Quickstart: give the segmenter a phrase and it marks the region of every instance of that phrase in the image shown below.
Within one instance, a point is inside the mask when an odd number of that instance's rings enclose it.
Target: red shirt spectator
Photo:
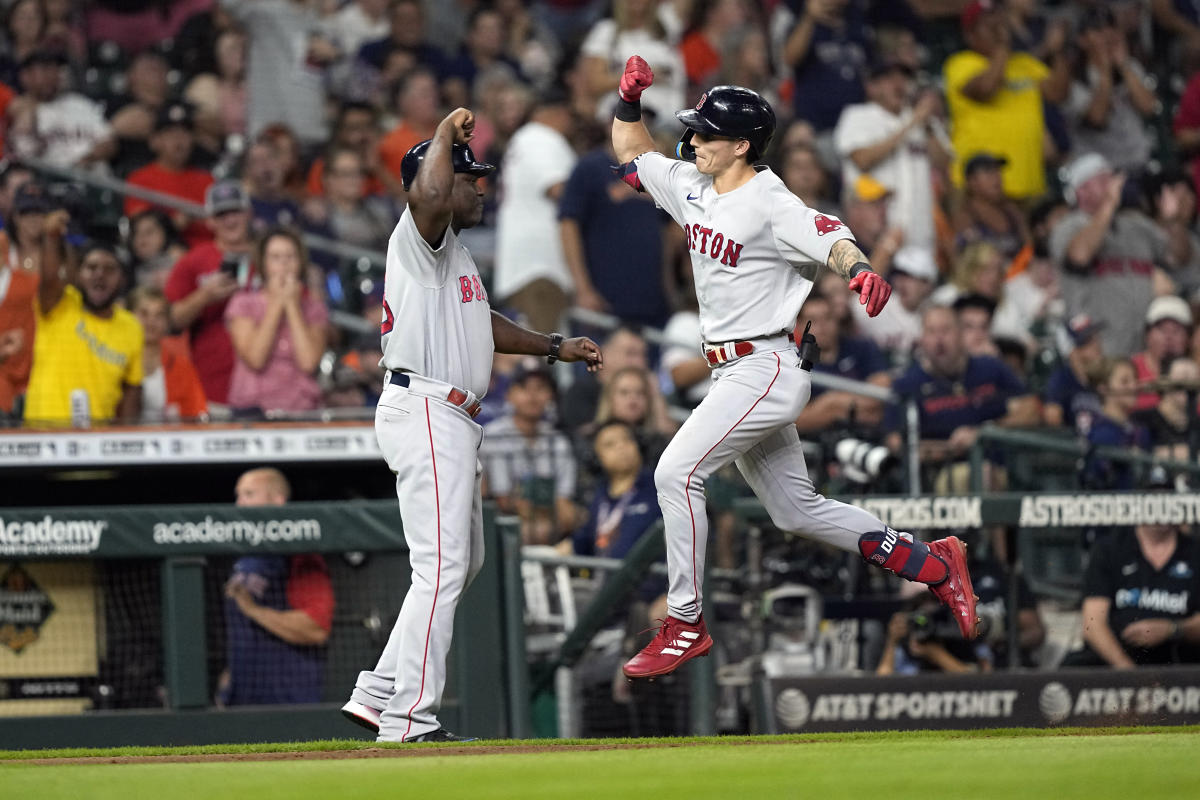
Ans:
[[[222,181],[209,188],[205,200],[210,226],[215,236],[213,241],[199,245],[180,258],[167,278],[165,293],[171,303],[170,316],[173,329],[188,331],[192,357],[208,400],[212,403],[226,404],[234,361],[232,342],[224,323],[224,316],[229,297],[238,289],[250,286],[255,274],[250,258],[249,219],[249,199],[241,185],[234,181]]]
[[[1200,141],[1200,71],[1189,79],[1180,101],[1179,107],[1172,124],[1177,146],[1184,154],[1191,150],[1192,156],[1190,163],[1193,184],[1197,192],[1200,192],[1200,158],[1195,155],[1197,145]]]
[[[164,107],[158,117],[155,130],[150,139],[150,146],[157,156],[155,161],[131,173],[127,180],[131,184],[171,195],[199,204],[204,203],[205,192],[214,181],[208,171],[187,167],[194,143],[191,111],[188,105],[177,103]],[[194,219],[185,214],[168,210],[186,242],[192,246],[212,239],[212,234],[202,220]],[[124,206],[125,215],[130,217],[155,205],[147,201],[131,196],[126,198]]]
[[[29,378],[35,329],[34,302],[38,281],[37,274],[23,269],[0,266],[0,415],[12,412],[15,398],[24,393]]]

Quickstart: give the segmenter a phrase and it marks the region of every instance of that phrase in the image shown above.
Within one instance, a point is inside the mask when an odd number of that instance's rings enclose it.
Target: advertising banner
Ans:
[[[789,677],[764,680],[770,733],[932,729],[1120,725],[1167,725],[1200,723],[1200,667],[1172,667],[1119,671],[1108,669],[1072,669],[1053,672],[997,673],[964,675],[932,674],[880,677]]]
[[[405,548],[399,511],[395,500],[328,503],[296,503],[275,507],[242,508],[229,505],[199,505],[116,507],[62,507],[50,509],[0,509],[0,558],[111,557],[166,557],[219,554],[243,554],[251,552],[292,553],[399,550]]]

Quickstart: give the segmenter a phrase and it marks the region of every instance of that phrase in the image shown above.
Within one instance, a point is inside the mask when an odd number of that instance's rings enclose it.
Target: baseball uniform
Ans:
[[[704,483],[708,476],[733,459],[777,526],[857,554],[862,533],[883,530],[885,525],[866,512],[815,494],[794,423],[811,393],[810,373],[801,368],[798,352],[788,335],[813,284],[800,273],[801,267],[826,263],[834,242],[853,237],[842,221],[805,206],[769,168],[761,167],[752,179],[732,191],[716,193],[712,177],[699,172],[694,164],[647,152],[635,159],[638,179],[655,200],[684,229],[693,267],[703,341],[713,345],[752,340],[754,353],[714,367],[712,389],[671,440],[654,474],[666,527],[669,579],[668,606],[671,616],[694,623],[701,613],[701,591],[707,536]]]
[[[478,453],[484,432],[466,411],[487,391],[494,347],[489,303],[473,258],[450,226],[436,247],[429,245],[418,231],[410,209],[406,209],[391,235],[386,258],[381,366],[390,371],[376,411],[376,433],[382,453],[394,475],[412,571],[412,584],[375,670],[360,672],[351,700],[381,711],[379,741],[408,741],[441,728],[437,715],[446,678],[445,671],[457,600],[483,564],[484,550]],[[407,387],[391,380],[398,373]]]

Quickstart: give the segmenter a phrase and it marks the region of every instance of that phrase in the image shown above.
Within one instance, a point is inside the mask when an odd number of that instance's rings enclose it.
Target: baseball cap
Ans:
[[[547,365],[540,359],[523,359],[511,375],[510,385],[519,385],[531,377],[542,378],[552,389],[556,386],[553,375]]]
[[[961,27],[964,32],[971,29],[985,13],[995,10],[997,6],[993,0],[973,0],[965,6],[961,13]]]
[[[1079,31],[1083,32],[1091,30],[1106,29],[1117,25],[1116,17],[1112,9],[1102,5],[1090,8],[1081,18],[1079,24]]]
[[[1171,320],[1189,328],[1193,325],[1193,317],[1189,306],[1181,297],[1171,295],[1157,297],[1153,300],[1148,308],[1145,321],[1146,327],[1152,327],[1163,321]]]
[[[867,72],[868,79],[872,79],[895,72],[901,72],[910,77],[916,73],[910,65],[893,58],[884,58],[872,62],[869,66]]]
[[[1067,332],[1074,346],[1079,347],[1087,343],[1106,327],[1106,323],[1101,320],[1094,320],[1086,314],[1078,314],[1070,319],[1067,324]]]
[[[68,63],[66,56],[62,51],[50,48],[37,48],[24,56],[20,61],[18,65],[18,70],[22,70],[29,66],[36,64],[46,64],[63,65]]]
[[[854,184],[854,194],[857,199],[863,202],[874,202],[883,199],[893,192],[868,174],[864,173],[859,175]]]
[[[966,162],[964,166],[964,175],[968,177],[978,170],[989,169],[998,169],[1005,166],[1010,162],[1005,156],[999,156],[989,152],[978,152],[971,156]]]
[[[1090,152],[1076,158],[1061,170],[1060,176],[1065,187],[1073,194],[1087,181],[1103,173],[1112,171],[1111,165],[1104,156],[1094,152]]]
[[[249,198],[239,182],[232,180],[223,180],[209,186],[205,194],[205,211],[210,216],[215,216],[226,212],[244,210],[251,208]]]
[[[160,108],[156,117],[155,130],[157,132],[172,126],[180,126],[190,131],[193,127],[193,114],[191,106],[186,103],[179,102],[168,104]]]
[[[35,181],[29,181],[19,187],[13,198],[12,210],[14,214],[33,213],[45,213],[52,210],[53,206],[42,185]]]
[[[566,89],[559,85],[555,84],[547,88],[538,95],[535,105],[539,108],[559,106],[569,106],[571,101],[570,96]]]
[[[937,280],[937,269],[932,248],[910,245],[905,245],[898,249],[893,257],[891,267],[893,271],[898,271],[913,277],[933,282]]]

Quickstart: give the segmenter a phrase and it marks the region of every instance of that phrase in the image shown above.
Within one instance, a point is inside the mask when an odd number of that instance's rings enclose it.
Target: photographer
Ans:
[[[68,256],[64,239],[71,216],[61,208],[45,215],[41,274],[36,297],[37,324],[32,367],[24,416],[26,424],[87,425],[92,421],[134,422],[140,414],[143,373],[143,329],[133,314],[116,304],[124,282],[125,266],[113,250],[95,243],[82,248],[77,271]]]
[[[887,639],[881,659],[876,669],[876,675],[912,675],[922,672],[992,672],[994,659],[989,648],[982,640],[972,643],[963,639],[955,622],[945,612],[944,608],[935,604],[926,604],[911,613],[898,612],[892,616],[887,629]]]
[[[250,211],[249,198],[239,183],[229,180],[210,185],[205,195],[205,207],[215,240],[198,245],[181,257],[167,278],[165,292],[170,303],[170,320],[173,331],[189,331],[191,354],[212,411],[213,404],[227,405],[234,360],[233,345],[224,321],[226,305],[234,292],[251,287],[255,282],[255,271],[250,255],[252,244],[249,231]]]

